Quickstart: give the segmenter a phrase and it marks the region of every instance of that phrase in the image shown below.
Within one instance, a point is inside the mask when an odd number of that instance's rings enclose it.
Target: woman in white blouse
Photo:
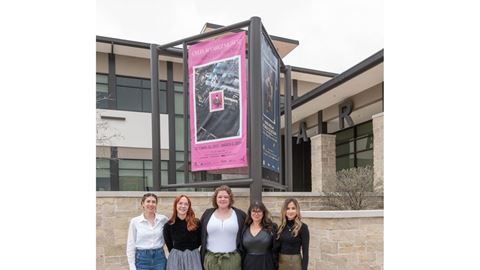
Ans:
[[[130,270],[165,270],[166,264],[166,259],[163,248],[164,244],[163,232],[163,228],[168,219],[166,216],[156,213],[158,199],[156,195],[152,193],[147,193],[142,197],[141,205],[143,209],[143,213],[139,216],[132,218],[129,225],[127,243],[127,256]]]

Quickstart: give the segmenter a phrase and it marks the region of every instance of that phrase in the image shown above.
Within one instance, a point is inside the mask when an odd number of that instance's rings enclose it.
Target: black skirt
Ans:
[[[260,255],[246,254],[243,263],[243,269],[252,270],[275,270],[273,259],[271,253],[266,253],[268,254]]]

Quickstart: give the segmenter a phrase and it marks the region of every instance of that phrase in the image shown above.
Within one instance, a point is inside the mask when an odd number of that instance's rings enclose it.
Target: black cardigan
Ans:
[[[207,225],[210,219],[216,208],[208,208],[203,214],[200,220],[201,224],[201,238],[202,246],[200,251],[201,255],[202,265],[203,265],[207,247]],[[232,207],[236,214],[239,228],[237,233],[236,240],[237,251],[240,252],[241,250],[241,236],[243,229],[246,217],[246,213],[238,208]]]

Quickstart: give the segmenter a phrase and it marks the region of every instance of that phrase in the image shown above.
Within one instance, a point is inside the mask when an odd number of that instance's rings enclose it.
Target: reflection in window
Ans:
[[[356,167],[363,167],[368,165],[373,166],[373,137],[372,120],[347,129],[342,130],[336,133],[336,171]]]
[[[149,78],[140,78],[124,76],[120,76],[116,75],[116,97],[115,108],[110,108],[112,109],[141,112],[151,112],[151,83]],[[108,94],[108,75],[97,74],[97,104],[97,108],[108,108],[107,98]],[[159,111],[164,114],[167,113],[166,82],[164,81],[159,81]],[[183,87],[181,83],[176,83],[175,89]],[[98,100],[103,98],[103,99],[100,103]],[[183,110],[183,106],[179,109]]]
[[[97,108],[101,108],[104,109],[108,108],[108,101],[109,97],[108,92],[108,75],[104,74],[96,74],[96,104]]]
[[[110,179],[110,161],[109,159],[105,159],[97,158],[96,161],[96,190],[99,191],[109,191],[111,190]]]
[[[153,179],[152,160],[133,160],[123,159],[119,161],[119,191],[146,191],[153,190]],[[161,178],[162,176],[161,184],[164,185],[168,183],[167,165],[167,161],[161,161]]]

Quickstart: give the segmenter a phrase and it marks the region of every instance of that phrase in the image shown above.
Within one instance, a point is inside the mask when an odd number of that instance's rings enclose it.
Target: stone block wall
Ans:
[[[265,192],[263,196],[263,201],[269,210],[274,213],[274,221],[279,222],[278,214],[286,197],[295,197],[300,202],[304,222],[310,227],[310,252],[309,269],[383,269],[383,210],[351,211],[314,211],[327,208],[322,205],[322,193],[310,193]],[[128,266],[126,254],[126,243],[129,220],[141,213],[140,202],[143,192],[97,192],[96,205],[96,270],[128,270]],[[191,198],[193,208],[198,218],[204,210],[211,207],[211,200],[212,192],[155,192],[159,197],[158,212],[170,217],[174,198],[180,194],[185,194]],[[249,201],[248,192],[237,192],[235,196],[235,206],[245,211],[248,209]],[[363,215],[358,216],[358,213],[371,213],[371,211],[381,212],[381,215]],[[369,199],[383,201],[383,197],[373,196]]]
[[[375,191],[379,192],[383,192],[384,167],[384,117],[383,113],[377,114],[372,116],[372,120],[374,141],[374,151],[373,155],[374,171],[374,185]]]
[[[303,221],[308,224],[310,231],[310,250],[309,269],[328,270],[361,270],[365,269],[376,270],[383,270],[383,216],[373,217],[330,218],[323,218],[315,217],[304,214]],[[363,212],[364,210],[358,211]]]
[[[336,191],[336,148],[335,135],[324,134],[321,134],[311,137],[311,170],[312,192],[327,192]]]

